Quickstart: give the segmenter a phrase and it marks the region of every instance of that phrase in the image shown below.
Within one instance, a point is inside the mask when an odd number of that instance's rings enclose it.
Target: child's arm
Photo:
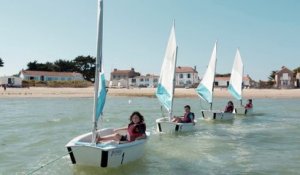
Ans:
[[[128,127],[124,127],[120,128],[114,129],[114,133],[115,132],[122,130],[127,130]]]
[[[143,135],[136,138],[136,140],[145,139],[146,138],[146,134],[143,134]]]

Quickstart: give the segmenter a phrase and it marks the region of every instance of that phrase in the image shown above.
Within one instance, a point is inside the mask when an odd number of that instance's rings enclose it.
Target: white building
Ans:
[[[0,85],[7,85],[9,87],[22,87],[22,79],[20,77],[8,76],[2,76],[4,77],[0,77]]]
[[[178,87],[190,87],[200,82],[200,80],[198,76],[198,71],[197,73],[196,68],[188,67],[184,67],[178,66],[180,67],[176,67],[175,76],[176,84],[174,84]]]
[[[228,87],[230,79],[230,77],[215,77],[214,86],[217,87]]]
[[[113,80],[109,81],[109,86],[107,87],[112,88],[128,88],[128,80],[124,79],[120,79],[118,80]]]
[[[134,67],[128,70],[120,70],[115,68],[111,73],[109,87],[124,88],[128,88],[130,83],[129,80],[131,78],[133,78],[137,76],[140,76],[140,73],[135,71]]]
[[[129,86],[134,87],[157,87],[159,78],[160,77],[156,75],[152,75],[148,74],[145,76],[138,76],[131,78],[129,78]]]
[[[36,71],[22,70],[20,73],[20,78],[24,80],[28,80],[45,81],[67,81],[80,80],[84,80],[84,79],[81,73],[71,72],[59,72],[41,71]]]
[[[230,77],[226,76],[224,77],[215,77],[215,81],[214,83],[215,87],[228,87],[230,82]],[[243,77],[243,86],[246,88],[253,87],[255,86],[255,82],[251,79],[249,75],[247,75]]]
[[[109,84],[109,87],[118,87],[118,84],[121,84],[122,87],[157,87],[159,79],[159,77],[160,76],[147,74],[148,75],[140,75],[140,73],[134,71],[133,67],[131,70],[122,70],[114,69],[114,70],[111,74],[111,80]],[[176,67],[175,74],[175,82],[176,80],[175,86],[180,87],[191,87],[195,84],[197,84],[200,82],[196,68],[188,67],[184,67],[178,66],[180,67]]]

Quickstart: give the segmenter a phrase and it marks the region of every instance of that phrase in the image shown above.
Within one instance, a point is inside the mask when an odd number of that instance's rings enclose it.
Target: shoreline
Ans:
[[[3,88],[0,89],[0,98],[44,98],[42,97],[53,98],[57,97],[66,98],[83,98],[85,97],[92,98],[94,94],[94,87],[80,88],[60,88],[38,87],[31,87],[29,88],[7,88],[5,92]],[[243,99],[252,98],[272,98],[274,99],[279,98],[283,98],[296,99],[300,98],[300,89],[243,89]],[[108,88],[108,96],[148,97],[155,97],[156,88],[144,88],[124,89],[120,89]],[[199,98],[194,89],[175,88],[175,98]],[[216,88],[214,92],[214,98],[233,98],[226,89]]]

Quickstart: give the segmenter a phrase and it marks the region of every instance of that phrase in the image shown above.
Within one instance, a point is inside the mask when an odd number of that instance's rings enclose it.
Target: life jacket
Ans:
[[[245,108],[247,109],[251,109],[253,107],[252,103],[247,103],[249,104],[246,104]]]
[[[228,113],[232,113],[234,109],[234,107],[232,106],[226,106],[225,111],[223,112]]]
[[[137,137],[143,136],[141,135],[145,134],[146,129],[146,125],[143,123],[133,124],[135,123],[130,123],[128,126],[127,132],[128,132],[127,138],[129,142],[130,142],[134,141]]]
[[[190,123],[194,121],[194,113],[190,112],[189,113],[185,113],[185,115],[183,117],[182,121],[186,123]]]

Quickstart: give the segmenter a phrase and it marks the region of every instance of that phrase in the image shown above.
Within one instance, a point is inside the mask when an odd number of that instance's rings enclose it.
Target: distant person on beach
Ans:
[[[3,86],[4,91],[6,91],[6,84],[1,85]]]
[[[228,101],[227,106],[225,108],[224,112],[227,113],[232,113],[234,109],[234,105],[232,101]]]
[[[189,105],[188,105],[184,106],[184,108],[185,112],[183,116],[179,117],[175,117],[174,115],[174,117],[172,121],[172,122],[183,123],[190,123],[194,122],[194,113],[191,112],[191,109]]]
[[[106,141],[112,140],[122,142],[131,142],[137,140],[146,138],[146,126],[144,122],[144,117],[138,112],[136,111],[131,114],[130,119],[129,117],[130,122],[127,127],[119,128],[114,130],[114,134],[109,135],[97,138],[97,142]],[[117,132],[122,130],[127,131],[127,133],[126,135],[122,135]]]
[[[245,109],[252,109],[253,108],[252,99],[248,99],[248,103],[246,104]]]

